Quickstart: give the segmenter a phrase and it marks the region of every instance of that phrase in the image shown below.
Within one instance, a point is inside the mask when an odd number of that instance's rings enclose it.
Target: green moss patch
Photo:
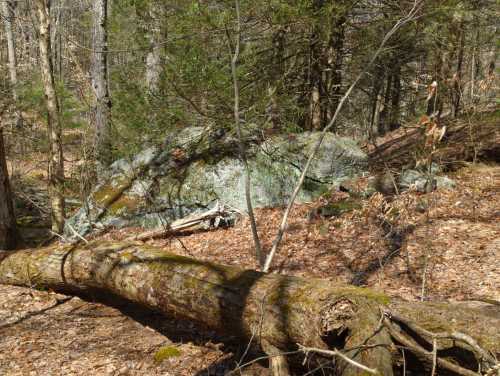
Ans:
[[[182,352],[176,347],[172,346],[163,346],[155,353],[154,358],[156,362],[160,363],[166,359],[170,358],[175,357],[181,356]]]
[[[362,207],[360,200],[350,198],[345,200],[330,203],[320,208],[319,209],[319,214],[324,217],[336,217],[340,216],[345,213],[358,209]]]
[[[136,210],[139,205],[139,198],[136,199],[132,197],[123,195],[109,206],[108,211],[110,214],[115,215],[125,214],[128,212],[132,212]]]
[[[358,296],[373,300],[380,304],[384,305],[388,305],[391,300],[389,296],[381,292],[369,288],[350,286],[342,289],[343,293],[347,296]]]

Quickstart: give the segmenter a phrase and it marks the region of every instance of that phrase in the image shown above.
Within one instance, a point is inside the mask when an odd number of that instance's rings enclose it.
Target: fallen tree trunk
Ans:
[[[20,251],[0,257],[0,283],[27,286],[39,286],[69,293],[113,294],[161,311],[167,316],[192,320],[203,326],[240,337],[275,357],[278,352],[296,352],[296,356],[306,353],[317,362],[327,362],[330,368],[324,372],[339,375],[357,375],[367,371],[355,366],[356,362],[383,375],[392,375],[402,364],[400,346],[405,348],[405,367],[408,372],[413,368],[417,372],[435,367],[457,374],[474,375],[494,369],[500,349],[500,314],[443,303],[412,303],[394,299],[368,289],[333,284],[329,281],[263,273],[209,263],[175,255],[141,243],[112,243],[94,242],[83,245],[58,246],[41,249]],[[340,351],[352,361],[337,356],[333,363],[315,349]]]
[[[433,159],[450,170],[456,165],[461,166],[464,161],[476,160],[478,158],[497,162],[500,154],[500,133],[498,125],[499,108],[479,113],[469,116],[465,116],[459,119],[444,119],[441,125],[446,127],[446,134],[434,153]],[[390,168],[397,171],[415,164],[415,159],[427,155],[424,145],[425,141],[425,128],[417,124],[412,128],[408,130],[401,128],[383,137],[381,141],[376,140],[377,146],[367,143],[363,149],[368,153],[371,169],[375,171]]]

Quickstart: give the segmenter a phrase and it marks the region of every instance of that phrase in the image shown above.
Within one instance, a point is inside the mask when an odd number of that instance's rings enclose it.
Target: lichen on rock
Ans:
[[[224,139],[216,139],[201,128],[193,127],[184,130],[170,137],[162,146],[145,149],[130,161],[122,160],[116,161],[104,175],[108,178],[102,180],[87,199],[85,204],[67,223],[81,234],[87,233],[94,228],[138,226],[155,228],[195,212],[210,209],[218,201],[244,212],[247,208],[244,192],[245,179],[243,164],[234,151],[234,140],[228,136]],[[320,132],[306,132],[301,134],[285,136],[276,136],[260,143],[248,144],[248,161],[251,172],[251,196],[254,207],[274,207],[286,204],[308,158],[320,136]],[[353,140],[328,133],[312,163],[303,186],[297,198],[297,202],[306,202],[314,200],[347,178],[358,176],[367,170],[367,156]],[[72,231],[67,225],[66,233],[72,236]]]

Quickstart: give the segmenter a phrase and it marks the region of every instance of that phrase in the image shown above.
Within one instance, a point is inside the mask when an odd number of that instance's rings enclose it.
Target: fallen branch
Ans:
[[[128,241],[143,241],[151,239],[161,238],[166,236],[175,234],[181,231],[188,230],[186,229],[195,230],[204,227],[204,223],[207,221],[214,220],[219,221],[229,217],[233,213],[235,212],[234,209],[229,209],[227,206],[217,203],[215,207],[201,214],[193,214],[173,222],[173,223],[159,230],[153,230],[132,236],[126,239]]]

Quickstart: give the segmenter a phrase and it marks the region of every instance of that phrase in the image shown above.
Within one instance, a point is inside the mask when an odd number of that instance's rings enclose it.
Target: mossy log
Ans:
[[[384,375],[394,375],[402,367],[400,345],[405,347],[407,373],[413,368],[417,373],[432,368],[432,349],[427,344],[437,342],[438,370],[450,363],[460,368],[458,374],[478,374],[478,369],[487,370],[494,366],[495,358],[500,352],[500,314],[450,304],[412,303],[390,298],[373,290],[337,284],[322,280],[263,273],[210,263],[176,255],[141,243],[122,243],[95,242],[85,245],[57,246],[41,249],[5,253],[0,258],[0,283],[27,286],[37,286],[72,294],[86,293],[115,295],[160,311],[167,316],[191,320],[201,326],[240,337],[244,346],[251,340],[255,347],[272,352],[296,352],[294,360],[303,359],[298,344],[310,348],[340,350],[351,359]],[[366,372],[337,357],[322,374],[357,375]],[[459,344],[453,334],[460,333],[473,340]],[[310,353],[308,358],[318,362],[326,360]],[[433,333],[440,333],[436,340]]]

